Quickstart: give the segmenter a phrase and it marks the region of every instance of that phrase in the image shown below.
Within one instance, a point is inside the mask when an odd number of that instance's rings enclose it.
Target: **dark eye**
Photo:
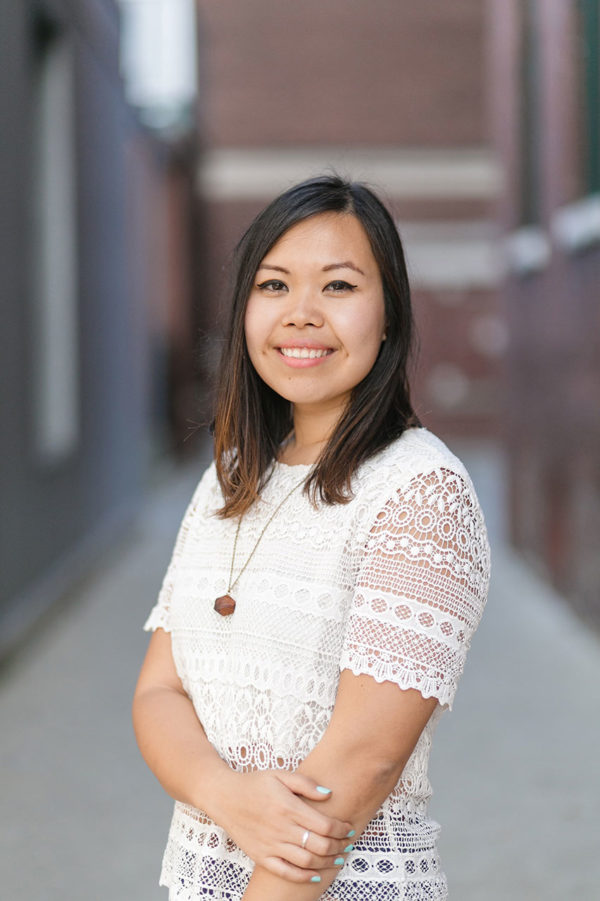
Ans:
[[[354,285],[342,280],[334,280],[326,285],[326,290],[330,290],[336,292],[352,291],[356,289],[357,285]]]
[[[264,282],[257,285],[257,288],[264,291],[268,293],[277,293],[282,292],[287,290],[287,286],[282,281],[273,279]]]

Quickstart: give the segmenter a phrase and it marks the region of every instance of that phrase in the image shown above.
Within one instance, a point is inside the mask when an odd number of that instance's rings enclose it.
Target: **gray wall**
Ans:
[[[145,455],[145,405],[142,366],[145,325],[134,305],[127,248],[125,143],[133,125],[124,103],[118,72],[118,15],[111,0],[37,2],[22,0],[3,10],[0,34],[0,119],[3,127],[0,154],[0,283],[3,287],[0,311],[0,651],[53,601],[130,519],[138,503]],[[72,149],[62,173],[73,180],[65,187],[51,169],[46,190],[52,197],[46,239],[51,271],[61,253],[68,255],[70,241],[75,263],[66,279],[58,267],[58,292],[45,301],[45,318],[40,315],[40,270],[40,230],[40,121],[39,106],[41,59],[58,41],[72,73],[73,115],[52,133],[46,153],[58,155],[59,176],[65,141]],[[39,435],[39,396],[48,388],[46,427],[65,421],[55,454],[44,451]],[[68,292],[60,280],[72,291],[71,339],[61,324]],[[48,365],[43,359],[53,345],[56,359]],[[44,372],[54,365],[58,377],[45,380]],[[45,331],[59,327],[53,344]],[[72,354],[74,368],[61,364]],[[72,219],[62,213],[74,203]],[[61,353],[61,340],[69,353]]]

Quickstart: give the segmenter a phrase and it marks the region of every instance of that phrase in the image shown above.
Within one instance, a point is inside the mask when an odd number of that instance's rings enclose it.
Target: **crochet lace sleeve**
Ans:
[[[487,594],[490,568],[489,548],[483,518],[472,486],[460,475],[446,468],[415,476],[406,487],[389,496],[374,518],[364,547],[355,591],[348,618],[340,665],[356,674],[369,674],[379,681],[393,681],[402,688],[417,688],[424,697],[437,697],[440,703],[451,708],[470,642],[481,617]]]
[[[180,565],[184,549],[189,537],[194,517],[202,513],[206,503],[207,488],[213,467],[209,467],[200,481],[185,512],[177,534],[171,558],[161,585],[157,600],[143,628],[147,631],[153,631],[160,627],[167,632],[171,632],[170,613],[170,607],[176,573]]]

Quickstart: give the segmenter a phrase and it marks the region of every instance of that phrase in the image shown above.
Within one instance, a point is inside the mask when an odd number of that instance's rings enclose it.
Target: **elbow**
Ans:
[[[147,718],[147,710],[146,699],[144,693],[136,690],[131,703],[131,721],[136,741],[141,751],[144,737],[144,725]]]
[[[397,783],[401,776],[405,766],[406,761],[402,759],[394,759],[386,757],[372,757],[368,768],[371,784],[384,788],[388,787],[390,792]]]
[[[403,769],[401,762],[384,758],[379,758],[365,751],[364,755],[356,755],[351,762],[347,760],[345,767],[343,762],[339,769],[340,777],[340,785],[334,786],[346,800],[347,806],[344,814],[350,822],[361,820],[367,811],[369,820],[375,811],[393,791],[399,780]]]
[[[342,767],[342,771],[353,773],[352,778],[355,784],[363,787],[362,793],[366,799],[376,797],[382,800],[390,794],[400,779],[406,762],[402,759],[394,759],[373,754],[372,749],[365,749],[363,753],[354,754],[351,761],[347,761],[347,767]]]
[[[139,682],[134,692],[131,703],[131,717],[135,727],[136,721],[146,706],[148,694],[151,693],[148,688],[140,686]]]

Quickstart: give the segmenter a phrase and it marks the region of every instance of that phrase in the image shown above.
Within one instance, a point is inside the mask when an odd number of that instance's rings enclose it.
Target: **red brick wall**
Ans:
[[[288,2],[223,0],[199,0],[200,28],[203,35],[203,80],[205,88],[206,141],[210,145],[246,147],[320,144],[448,146],[480,143],[485,132],[484,67],[484,4],[479,0],[452,0],[451,4],[432,0],[305,0],[299,3]]]

